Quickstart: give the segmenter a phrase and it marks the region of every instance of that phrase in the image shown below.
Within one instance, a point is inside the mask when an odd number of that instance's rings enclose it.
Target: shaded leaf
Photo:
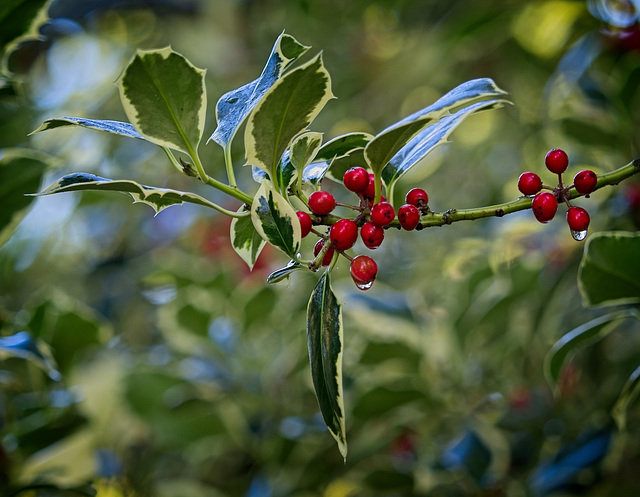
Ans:
[[[123,106],[128,118],[138,132],[148,140],[160,146],[181,151],[193,156],[202,136],[206,115],[205,71],[195,67],[184,57],[168,48],[149,51],[138,51],[117,82]]]
[[[248,164],[258,167],[274,177],[274,172],[284,153],[296,136],[304,131],[326,104],[333,96],[330,86],[330,77],[322,62],[322,57],[319,55],[310,62],[289,72],[275,83],[254,109],[249,118],[245,132],[245,146]]]
[[[286,68],[306,52],[310,48],[300,44],[291,36],[283,33],[277,39],[266,64],[259,78],[239,88],[224,94],[218,101],[216,107],[216,119],[218,124],[214,132],[209,139],[214,141],[223,147],[228,147],[242,123],[264,95],[268,89],[272,87],[281,76]]]
[[[442,117],[456,108],[486,98],[505,95],[504,91],[497,87],[491,79],[483,78],[465,82],[448,92],[433,104],[399,121],[376,135],[367,145],[365,149],[365,156],[368,163],[374,172],[380,173],[387,163],[419,132],[429,125],[436,122]]]
[[[616,232],[600,232],[590,237],[585,246],[585,250],[578,273],[578,284],[584,305],[588,307],[640,303],[640,261],[638,257],[640,250],[640,233]]]
[[[252,270],[266,242],[257,231],[250,216],[239,218],[234,218],[231,223],[230,230],[230,238],[232,246],[235,251]],[[240,212],[244,210],[244,206],[238,211]]]
[[[276,192],[268,181],[264,181],[254,198],[251,208],[251,217],[254,227],[262,238],[292,258],[297,257],[301,242],[301,227],[294,209],[280,194]]]
[[[608,335],[614,329],[613,324],[622,319],[631,318],[640,319],[640,316],[636,310],[630,309],[621,311],[604,315],[594,319],[574,329],[560,338],[552,347],[545,358],[544,370],[547,378],[551,385],[556,386],[563,366],[568,355],[577,348],[599,341]]]
[[[7,43],[28,31],[30,26],[43,5],[46,3],[46,0],[3,0],[0,10],[0,50],[1,52]]]
[[[25,155],[20,151],[4,150],[0,159],[0,246],[8,240],[31,204],[34,199],[25,195],[39,189],[42,179],[48,165],[44,161]]]
[[[624,430],[626,427],[627,412],[629,408],[636,400],[640,392],[640,366],[635,369],[626,382],[617,400],[612,409],[612,416],[620,430]]]
[[[344,399],[342,385],[342,371],[343,331],[341,307],[331,288],[330,281],[330,274],[327,270],[321,277],[315,287],[310,298],[307,309],[307,337],[312,378],[319,406],[324,420],[330,432],[337,442],[342,455],[346,460],[347,448],[344,409]]]
[[[145,138],[137,132],[132,124],[124,122],[108,120],[97,120],[73,117],[62,117],[58,118],[51,118],[46,120],[35,130],[31,134],[61,127],[79,126],[120,135],[144,140]]]
[[[217,205],[200,196],[193,193],[142,185],[130,180],[113,180],[86,173],[73,173],[63,177],[43,191],[34,195],[38,196],[64,192],[88,190],[101,191],[114,191],[131,194],[135,204],[139,202],[151,206],[157,213],[170,206],[187,202],[212,208],[219,209]]]
[[[0,356],[7,355],[17,357],[31,361],[47,372],[47,373],[52,380],[59,381],[61,377],[60,373],[57,371],[55,363],[49,352],[40,344],[26,331],[22,331],[13,335],[4,337],[0,337]]]
[[[308,182],[315,186],[319,184],[326,175],[333,180],[338,182],[342,182],[344,174],[347,170],[353,167],[366,167],[366,162],[364,158],[364,149],[360,148],[351,151],[341,156],[335,158],[330,161],[319,162],[315,162],[306,167],[303,176],[303,181]]]

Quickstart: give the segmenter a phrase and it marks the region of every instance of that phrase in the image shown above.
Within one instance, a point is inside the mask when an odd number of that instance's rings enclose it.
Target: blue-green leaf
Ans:
[[[35,340],[28,332],[23,331],[10,336],[0,337],[0,355],[7,355],[17,357],[31,361],[47,372],[50,378],[56,381],[60,380],[61,376],[56,367],[55,361],[43,343]]]
[[[379,174],[386,165],[413,137],[427,126],[438,121],[442,117],[455,109],[482,99],[506,95],[491,79],[482,78],[465,82],[447,93],[433,104],[407,117],[387,128],[375,136],[367,145],[365,151],[365,156],[369,165],[375,173]]]
[[[229,146],[241,124],[268,90],[275,84],[282,75],[287,67],[305,53],[310,48],[302,45],[289,35],[283,33],[277,39],[266,64],[259,78],[237,89],[224,94],[217,102],[216,111],[217,127],[209,139],[214,141],[223,147]]]
[[[590,307],[627,304],[636,304],[640,302],[640,247],[640,233],[618,232],[600,232],[591,236],[585,246],[585,251],[580,266],[578,276],[579,289],[585,306]]]
[[[239,218],[234,218],[231,223],[230,230],[230,237],[233,248],[239,256],[243,259],[250,269],[252,269],[266,243],[266,242],[257,231],[250,216]],[[243,211],[244,207],[240,209]]]
[[[151,206],[157,213],[170,206],[187,202],[220,210],[219,206],[196,194],[169,189],[146,186],[130,180],[113,180],[86,173],[72,173],[61,178],[42,192],[34,195],[46,195],[63,192],[89,190],[102,191],[116,191],[130,194],[133,198],[135,203],[139,202]]]
[[[341,306],[333,292],[330,283],[330,274],[327,270],[321,277],[313,291],[308,304],[307,313],[307,336],[312,378],[319,406],[324,420],[330,432],[337,442],[339,450],[345,459],[347,454],[343,388],[342,381],[343,329]]]
[[[551,385],[556,386],[563,366],[568,355],[578,348],[598,341],[604,338],[614,329],[614,325],[620,320],[629,318],[640,319],[640,316],[635,309],[628,309],[598,317],[574,329],[563,336],[552,346],[545,359],[544,370],[547,378]]]
[[[183,56],[167,48],[150,51],[138,51],[117,81],[124,110],[136,130],[149,141],[160,146],[181,151],[187,154],[194,155],[203,133],[206,115],[206,94],[204,81],[205,71],[194,66]]]
[[[97,120],[74,117],[61,117],[57,118],[51,118],[46,120],[35,130],[31,134],[37,133],[43,131],[63,127],[73,127],[78,126],[111,133],[134,138],[145,140],[145,138],[137,132],[132,124],[124,122],[108,120]]]
[[[311,61],[287,73],[272,86],[256,106],[249,117],[245,132],[245,147],[248,164],[258,167],[270,175],[272,179],[276,176],[274,172],[284,153],[295,137],[304,131],[326,104],[333,96],[330,86],[330,77],[322,62],[322,58],[319,54]]]
[[[390,160],[382,172],[382,178],[390,191],[397,180],[440,144],[446,143],[448,137],[468,116],[479,111],[499,107],[508,101],[501,99],[485,100],[468,105],[450,115],[444,116],[438,121],[426,127],[414,135]]]
[[[295,211],[291,205],[278,193],[268,181],[264,181],[255,196],[251,208],[251,218],[254,226],[261,237],[292,258],[297,258],[301,242],[301,227]]]
[[[274,271],[267,277],[266,282],[269,284],[275,284],[283,282],[288,280],[291,273],[298,270],[304,269],[308,269],[306,266],[295,260],[291,260],[287,265],[281,268]]]

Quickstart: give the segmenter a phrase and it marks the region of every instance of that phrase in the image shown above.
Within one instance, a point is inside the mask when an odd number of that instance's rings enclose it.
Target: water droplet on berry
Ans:
[[[571,231],[571,235],[575,241],[581,241],[585,239],[587,235],[587,230],[578,231],[572,230]]]
[[[357,288],[361,290],[365,291],[371,288],[374,282],[374,280],[370,280],[370,281],[363,283],[356,283],[354,282]]]

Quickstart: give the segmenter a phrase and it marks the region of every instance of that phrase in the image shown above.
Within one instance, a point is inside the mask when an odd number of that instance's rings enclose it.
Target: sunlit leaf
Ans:
[[[251,217],[254,226],[262,238],[292,258],[296,258],[301,244],[301,227],[295,211],[291,205],[277,192],[268,181],[264,181],[254,198],[251,208]]]
[[[234,250],[251,269],[252,269],[266,242],[257,231],[250,216],[239,218],[234,218],[231,223],[230,230],[230,239]],[[244,210],[243,206],[240,211]]]
[[[640,261],[638,257],[640,250],[640,233],[618,232],[600,232],[591,236],[585,246],[585,251],[580,266],[578,276],[579,289],[585,306],[589,307],[628,304],[635,304],[640,302]]]
[[[144,140],[145,138],[137,132],[132,124],[124,122],[108,120],[97,120],[73,117],[61,117],[59,118],[51,118],[46,120],[35,130],[31,134],[37,133],[43,131],[63,127],[73,127],[78,126],[125,136]]]
[[[206,94],[204,81],[205,71],[195,67],[184,57],[168,48],[149,51],[138,51],[117,82],[123,106],[128,118],[138,132],[148,140],[160,146],[181,151],[190,154],[194,153],[202,137],[206,115]]]
[[[562,368],[568,355],[578,348],[598,341],[606,337],[614,328],[615,323],[620,320],[628,318],[640,319],[640,316],[634,308],[604,315],[594,319],[574,329],[561,337],[552,347],[547,354],[544,365],[545,374],[550,384],[556,386],[558,382]]]
[[[390,160],[382,172],[382,177],[387,185],[388,191],[392,188],[394,183],[429,153],[439,145],[447,142],[448,137],[468,116],[479,111],[498,107],[508,101],[494,99],[492,100],[485,100],[468,105],[450,115],[442,117],[438,122],[434,123],[415,134]]]
[[[308,304],[307,313],[307,335],[312,377],[316,395],[323,418],[330,432],[337,442],[339,450],[346,460],[347,449],[342,378],[343,332],[341,306],[331,288],[330,281],[330,274],[327,270],[321,277],[313,291]]]
[[[367,145],[365,149],[365,156],[368,163],[374,172],[380,173],[389,161],[418,133],[430,124],[434,123],[451,111],[464,105],[468,105],[479,100],[503,95],[507,93],[497,87],[491,79],[483,78],[468,81],[451,90],[431,105],[407,117],[387,128],[375,136]]]
[[[130,180],[113,180],[86,173],[72,173],[61,178],[42,192],[34,195],[47,195],[56,193],[87,190],[102,191],[113,191],[127,193],[133,197],[135,203],[143,203],[152,207],[157,213],[170,206],[187,202],[212,208],[219,209],[217,205],[196,194],[169,189],[146,186]]]
[[[259,78],[239,88],[225,94],[217,101],[216,110],[217,127],[209,139],[214,141],[223,147],[227,147],[233,139],[239,127],[263,96],[279,79],[287,67],[305,53],[310,48],[302,45],[291,36],[283,33],[277,39],[266,64]]]
[[[34,199],[25,195],[39,189],[43,176],[48,166],[44,161],[17,151],[4,150],[0,158],[0,246],[8,240],[31,204]]]
[[[23,331],[10,336],[0,337],[0,357],[4,355],[17,357],[31,361],[47,372],[50,378],[56,381],[60,380],[61,376],[51,355],[46,348],[27,332]]]
[[[617,400],[612,409],[612,416],[620,430],[624,430],[626,427],[627,412],[629,408],[637,399],[640,394],[640,366],[635,369],[626,382]]]
[[[297,135],[304,131],[326,104],[333,96],[330,86],[330,77],[322,62],[322,58],[319,54],[312,61],[289,72],[275,83],[262,98],[249,117],[245,132],[245,146],[248,164],[258,167],[274,177],[274,172],[285,151]]]

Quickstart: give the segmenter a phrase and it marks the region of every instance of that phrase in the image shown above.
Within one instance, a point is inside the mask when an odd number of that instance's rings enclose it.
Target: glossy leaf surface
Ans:
[[[312,377],[316,395],[323,418],[330,432],[337,442],[341,453],[346,459],[347,449],[342,378],[343,328],[341,306],[333,292],[330,283],[330,272],[325,272],[320,279],[314,289],[309,301],[307,311],[307,335]]]

